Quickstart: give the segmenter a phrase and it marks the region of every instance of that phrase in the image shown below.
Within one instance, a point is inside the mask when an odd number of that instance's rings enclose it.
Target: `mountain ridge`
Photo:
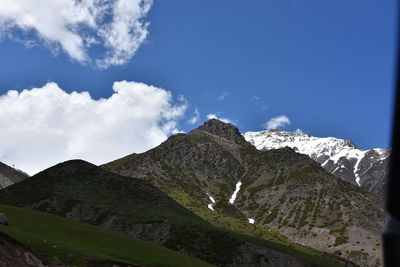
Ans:
[[[375,148],[367,150],[360,149],[349,140],[330,137],[316,137],[300,132],[290,132],[274,130],[266,130],[258,132],[247,132],[243,134],[244,138],[260,150],[266,150],[280,148],[286,146],[290,147],[300,153],[307,155],[311,158],[316,161],[330,173],[346,181],[359,186],[368,191],[383,196],[386,182],[385,179],[388,169],[390,149],[386,149]]]

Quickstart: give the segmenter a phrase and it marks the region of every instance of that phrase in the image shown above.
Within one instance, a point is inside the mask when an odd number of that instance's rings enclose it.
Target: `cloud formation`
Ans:
[[[229,92],[225,92],[219,96],[218,99],[220,101],[224,100],[229,94]]]
[[[75,158],[80,158],[96,164],[101,164],[134,152],[143,152],[159,144],[166,139],[169,134],[180,131],[177,128],[177,122],[184,114],[187,106],[185,98],[174,102],[170,92],[160,88],[136,82],[121,81],[113,84],[114,92],[109,98],[94,100],[88,92],[76,92],[68,93],[64,91],[55,83],[49,83],[40,88],[27,89],[19,93],[12,90],[0,97],[0,124],[3,128],[0,132],[0,161],[10,164],[15,164],[28,173],[33,174],[59,162]]]
[[[264,124],[264,127],[268,130],[273,129],[277,129],[286,126],[291,124],[289,123],[291,123],[289,119],[286,115],[282,115],[280,116],[274,117]]]
[[[234,124],[233,123],[230,119],[226,118],[220,118],[215,114],[208,114],[207,117],[208,120],[213,119],[217,119],[223,122],[228,123]]]
[[[194,111],[194,115],[190,120],[189,118],[188,123],[193,125],[194,124],[198,122],[200,118],[200,114],[197,108],[196,107]]]
[[[143,21],[152,5],[152,0],[116,0],[112,1],[104,0],[37,0],[33,1],[21,0],[2,0],[0,11],[0,35],[15,36],[15,30],[20,30],[25,37],[25,43],[29,46],[38,41],[42,42],[50,48],[53,52],[62,49],[73,59],[83,63],[93,64],[101,68],[106,68],[110,66],[123,64],[133,57],[135,53],[148,35],[148,23]],[[91,58],[88,54],[88,49],[95,46],[105,50],[100,58]],[[31,36],[39,37],[33,40]]]

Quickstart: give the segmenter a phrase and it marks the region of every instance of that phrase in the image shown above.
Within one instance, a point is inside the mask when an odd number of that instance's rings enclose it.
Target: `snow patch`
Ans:
[[[255,222],[255,220],[251,218],[249,218],[248,221],[250,224],[254,224]]]
[[[328,163],[330,159],[328,158],[325,162],[320,165],[323,167]]]
[[[214,198],[209,194],[206,195],[208,195],[210,199],[213,204],[216,202]]]
[[[337,169],[336,167],[332,173],[333,174],[341,167],[337,167]]]
[[[233,204],[237,196],[237,194],[239,191],[242,183],[241,182],[240,180],[236,185],[236,188],[229,201],[230,204]]]
[[[212,203],[207,206],[210,210],[214,211],[213,205],[214,205],[216,201],[215,200],[208,192],[207,194],[209,198]]]
[[[354,167],[354,171],[353,171],[356,178],[356,183],[359,185],[357,186],[361,186],[360,182],[360,178],[358,173],[359,165],[360,162],[364,156],[364,153],[366,152],[362,152],[358,155],[357,156],[357,161]]]

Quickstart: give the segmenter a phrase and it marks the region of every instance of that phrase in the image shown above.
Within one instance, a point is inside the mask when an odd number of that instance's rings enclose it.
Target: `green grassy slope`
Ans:
[[[108,260],[142,266],[212,266],[202,261],[179,254],[173,251],[120,233],[86,224],[73,221],[60,217],[26,209],[5,205],[0,205],[0,212],[6,213],[12,225],[6,226],[0,225],[0,231],[5,233],[28,246],[45,258],[49,260],[56,258],[60,259],[62,262],[79,266],[85,266],[89,261]]]

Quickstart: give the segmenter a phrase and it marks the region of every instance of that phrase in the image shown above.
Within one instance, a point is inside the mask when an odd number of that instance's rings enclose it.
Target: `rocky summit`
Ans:
[[[338,255],[362,266],[380,266],[382,262],[381,257],[380,236],[385,220],[382,198],[366,191],[357,185],[338,179],[310,157],[288,147],[263,151],[256,148],[243,137],[235,126],[213,119],[187,134],[174,135],[157,147],[144,153],[131,155],[104,165],[104,168],[124,176],[135,177],[149,181],[190,210],[209,221],[220,222],[224,220],[225,227],[233,229],[233,220],[245,221],[247,226],[241,226],[241,229],[255,227],[250,232],[257,236],[265,231],[276,231],[285,235],[291,241]]]
[[[268,130],[257,132],[247,132],[243,135],[247,141],[254,145],[257,149],[266,150],[281,148],[287,146],[293,149],[297,152],[307,155],[311,158],[316,161],[326,170],[330,173],[344,180],[360,187],[370,192],[380,195],[384,195],[386,181],[385,177],[387,176],[391,149],[383,149],[377,148],[366,150],[361,149],[354,145],[351,141],[347,140],[330,137],[321,138],[312,136],[301,132],[290,132],[274,130]]]

